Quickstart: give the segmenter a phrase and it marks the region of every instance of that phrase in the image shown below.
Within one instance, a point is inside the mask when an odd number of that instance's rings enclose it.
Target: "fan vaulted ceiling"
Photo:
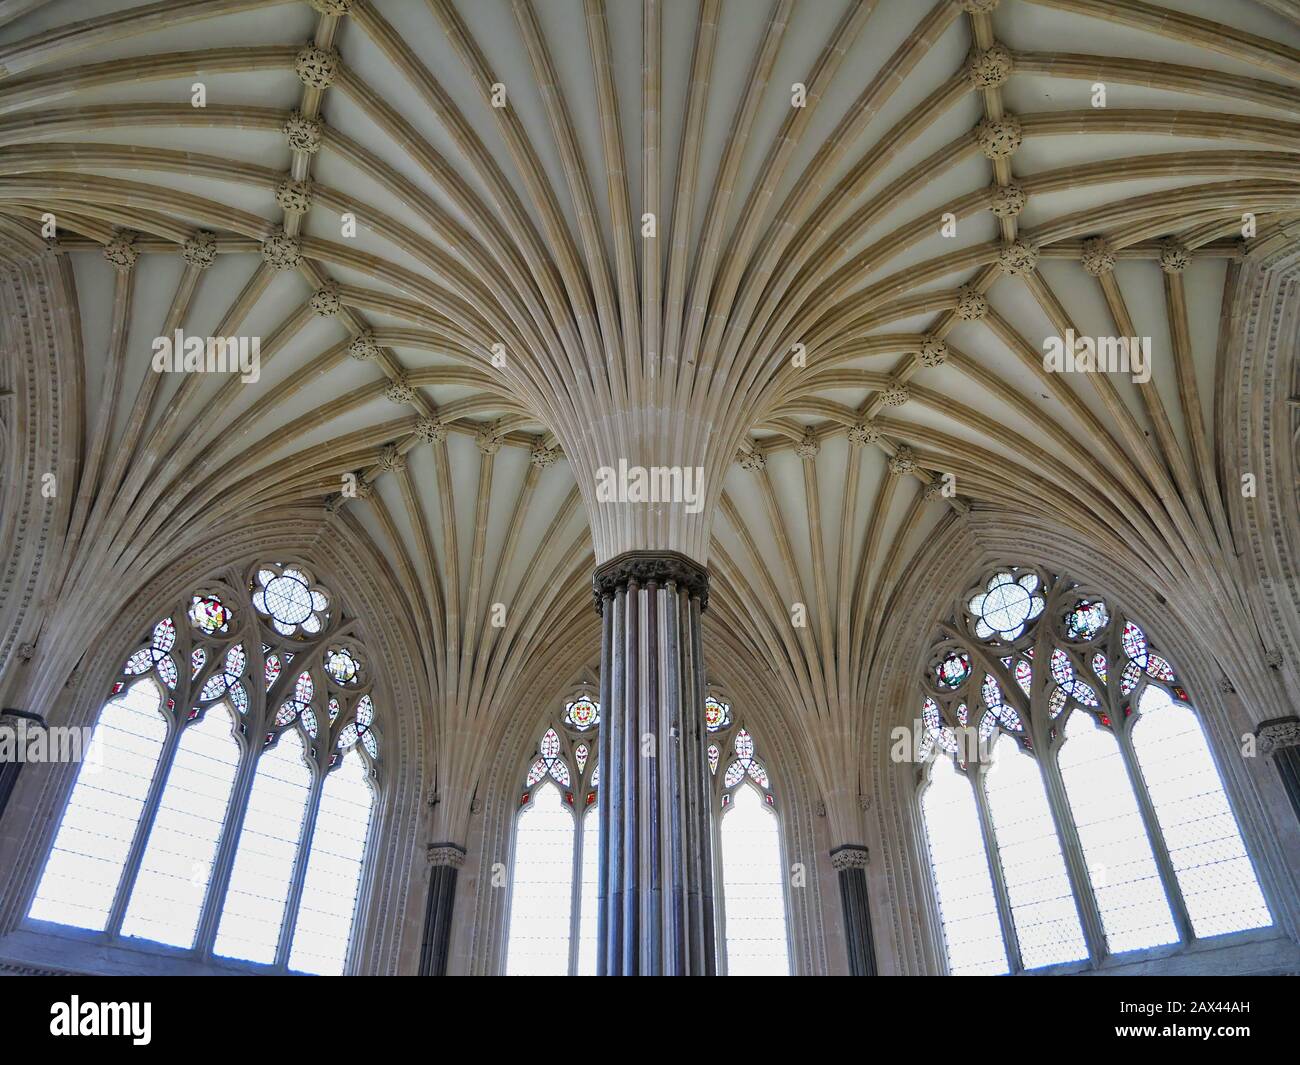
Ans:
[[[817,776],[851,780],[865,725],[865,688],[892,595],[916,550],[939,525],[975,506],[1008,506],[1096,541],[1139,543],[1163,583],[1195,579],[1233,608],[1225,506],[1215,471],[1215,386],[1245,215],[1253,242],[1284,238],[1300,212],[1300,6],[1292,0],[954,0],[349,2],[10,0],[0,19],[0,221],[10,262],[53,257],[52,284],[20,271],[6,298],[14,313],[48,299],[64,310],[84,364],[85,427],[58,599],[139,583],[173,562],[185,544],[225,535],[259,511],[327,514],[368,534],[409,597],[404,607],[422,640],[439,774],[473,786],[493,734],[520,700],[599,660],[587,579],[596,561],[635,546],[673,547],[708,561],[715,577],[706,640],[719,677],[801,719]],[[594,498],[594,470],[616,458],[704,467],[708,506],[610,509]],[[153,340],[179,328],[192,335],[260,337],[261,379],[150,373]],[[1151,377],[1046,373],[1043,340],[1065,333],[1152,337]]]

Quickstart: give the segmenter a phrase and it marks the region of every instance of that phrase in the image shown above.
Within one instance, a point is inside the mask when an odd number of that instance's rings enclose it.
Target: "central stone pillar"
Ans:
[[[600,729],[598,975],[716,975],[709,780],[703,712],[704,676],[701,643],[701,614],[707,605],[708,579],[705,569],[684,555],[663,551],[630,551],[598,567],[593,580],[595,604],[602,617],[601,722]]]

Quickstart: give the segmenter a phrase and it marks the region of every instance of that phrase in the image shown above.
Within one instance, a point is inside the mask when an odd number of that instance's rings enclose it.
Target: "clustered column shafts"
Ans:
[[[868,851],[866,847],[855,845],[843,845],[831,851],[832,866],[837,872],[841,900],[844,916],[846,946],[850,976],[875,976],[877,972],[867,893],[866,870]]]
[[[445,842],[428,845],[427,857],[431,868],[420,957],[419,976],[442,976],[447,974],[453,911],[459,869],[465,858],[465,849],[459,845]]]
[[[707,575],[702,567],[676,552],[626,552],[597,569],[594,580],[594,599],[603,619],[601,684],[598,975],[715,975],[716,958],[706,729],[703,716],[704,678],[700,617],[707,604]]]

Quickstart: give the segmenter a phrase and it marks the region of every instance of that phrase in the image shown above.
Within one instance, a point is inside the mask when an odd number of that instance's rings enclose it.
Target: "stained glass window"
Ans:
[[[507,974],[591,975],[597,971],[597,868],[600,831],[598,796],[601,767],[596,760],[599,708],[574,718],[576,699],[565,704],[554,725],[545,727],[521,772],[522,785],[516,818],[505,970]],[[719,880],[715,894],[718,926],[730,929],[720,940],[720,964],[733,973],[789,974],[790,960],[786,937],[785,880],[773,783],[750,730],[735,723],[730,706],[710,697],[705,706],[705,725],[714,724],[706,752],[715,794],[714,810],[722,811],[719,840]],[[725,750],[727,767],[720,772]]]
[[[918,757],[931,764],[920,774],[921,808],[949,970],[954,973],[1022,971],[1057,965],[1088,966],[1109,955],[1268,926],[1272,920],[1203,730],[1170,660],[1157,651],[1140,624],[1067,579],[1015,566],[997,571],[965,595],[933,648],[921,684]],[[979,646],[991,651],[977,677],[970,665]],[[971,722],[977,722],[978,745],[966,741]]]
[[[939,666],[937,672],[939,682],[949,688],[959,688],[969,677],[971,672],[970,657],[963,652],[954,652],[944,657]]]
[[[741,728],[737,731],[734,741],[736,757],[728,766],[723,779],[723,788],[732,789],[747,776],[764,789],[770,788],[770,784],[766,769],[760,761],[755,758],[755,748],[753,738],[746,729]]]
[[[586,731],[599,723],[599,707],[594,701],[586,697],[581,697],[567,704],[565,711],[565,723],[578,731]]]
[[[350,684],[357,679],[360,671],[360,664],[350,650],[346,648],[333,648],[326,652],[324,660],[324,668],[336,683],[343,685]]]
[[[324,644],[331,635],[331,600],[302,567],[270,563],[243,574],[231,571],[214,579],[153,625],[139,647],[128,656],[98,720],[29,911],[28,917],[103,933],[109,942],[129,939],[138,951],[159,944],[193,955],[309,972],[342,972],[356,925],[380,745],[375,703],[360,641]],[[268,595],[268,586],[281,577],[305,583],[306,594],[284,592],[289,603]]]
[[[562,786],[567,787],[572,783],[568,767],[560,753],[560,741],[555,729],[548,729],[543,736],[539,746],[538,754],[526,777],[526,785],[531,787],[549,776]]]
[[[730,706],[711,696],[705,699],[705,720],[707,731],[716,732],[728,727],[731,722],[731,715]]]
[[[231,617],[230,612],[219,597],[214,595],[194,596],[189,613],[190,621],[204,634],[210,636],[226,630]]]
[[[1105,627],[1109,618],[1104,602],[1097,600],[1092,601],[1080,600],[1065,616],[1065,627],[1067,639],[1084,642],[1093,640]]]

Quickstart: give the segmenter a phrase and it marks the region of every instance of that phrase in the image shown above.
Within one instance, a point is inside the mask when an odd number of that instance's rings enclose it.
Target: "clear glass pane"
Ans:
[[[584,818],[581,878],[581,888],[577,974],[581,976],[595,976],[597,969],[599,825],[598,807],[594,803]]]
[[[201,719],[188,725],[182,733],[152,827],[122,926],[122,934],[187,948],[192,947],[204,903],[240,757],[240,748],[232,734],[232,718],[224,703],[212,706]]]
[[[311,841],[306,876],[288,964],[292,970],[322,975],[341,975],[344,970],[356,912],[374,798],[363,759],[354,747],[325,779],[318,815]]]
[[[994,745],[992,760],[985,773],[984,784],[1001,866],[1025,969],[1088,958],[1088,953],[1061,850],[1038,765],[1011,737],[1003,733]]]
[[[1057,760],[1088,869],[1093,892],[1102,920],[1109,951],[1113,953],[1178,942],[1178,936],[1151,847],[1116,737],[1087,714],[1076,709],[1069,717]]]
[[[548,782],[537,789],[532,806],[520,814],[517,822],[506,975],[568,975],[575,828],[573,816],[556,787]]]
[[[744,785],[735,791],[733,801],[721,820],[720,835],[726,929],[727,968],[730,975],[787,976],[790,970],[784,892],[784,872],[777,817],[754,788]]]
[[[304,745],[295,727],[282,733],[276,746],[260,754],[214,948],[216,954],[266,964],[273,964],[311,787],[311,773],[304,761]]]
[[[921,801],[931,865],[951,974],[958,975],[995,975],[1008,973],[1009,969],[993,885],[973,791],[969,780],[959,773],[950,758],[939,757],[933,765]]]
[[[167,722],[160,713],[160,692],[152,680],[137,682],[104,707],[97,722],[29,913],[30,917],[98,931],[105,928],[167,734]]]
[[[1191,708],[1174,702],[1165,690],[1149,684],[1140,699],[1140,718],[1133,725],[1132,742],[1196,937],[1205,937],[1271,925],[1269,912],[1199,721]]]

